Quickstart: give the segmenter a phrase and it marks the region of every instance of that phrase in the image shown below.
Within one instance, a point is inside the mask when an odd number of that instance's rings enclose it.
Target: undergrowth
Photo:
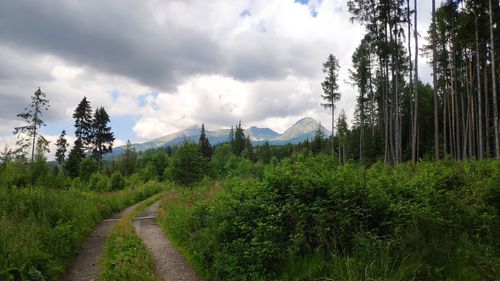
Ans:
[[[134,203],[158,193],[164,190],[164,185],[156,182],[149,182],[132,189],[117,192],[101,193],[74,189],[60,190],[45,188],[25,188],[21,189],[13,188],[0,188],[0,280],[59,280],[77,253],[82,244],[98,222]]]

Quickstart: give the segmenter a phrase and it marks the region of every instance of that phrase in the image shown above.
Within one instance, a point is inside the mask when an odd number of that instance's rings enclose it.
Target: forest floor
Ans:
[[[102,268],[101,261],[103,256],[105,243],[109,232],[118,220],[132,211],[137,207],[138,203],[137,203],[116,214],[110,218],[105,220],[98,224],[92,234],[87,239],[82,247],[82,248],[63,280],[70,281],[96,280],[97,279]]]
[[[142,239],[152,256],[155,263],[157,273],[163,280],[168,281],[180,280],[187,281],[199,281],[201,280],[195,273],[187,263],[184,257],[179,253],[168,239],[163,231],[156,221],[160,201],[157,201],[149,207],[137,217],[134,220],[133,224],[138,236]]]

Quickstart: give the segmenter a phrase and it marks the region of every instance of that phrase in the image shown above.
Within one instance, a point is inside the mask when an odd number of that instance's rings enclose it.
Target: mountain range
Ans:
[[[266,141],[273,145],[294,144],[307,140],[312,140],[320,124],[319,122],[314,119],[306,116],[295,123],[281,134],[269,128],[261,128],[253,126],[245,129],[245,135],[250,137],[253,144],[257,145],[264,144]],[[136,143],[132,144],[137,152],[147,151],[146,150],[178,145],[186,141],[197,142],[200,135],[201,127],[197,125],[193,125],[184,130],[166,135],[153,140],[142,143]],[[213,131],[206,131],[206,135],[212,145],[229,141],[230,129],[220,129]],[[123,152],[125,146],[120,146],[113,149],[113,153],[109,156],[120,156]],[[323,126],[321,126],[325,135],[329,135],[330,131]]]

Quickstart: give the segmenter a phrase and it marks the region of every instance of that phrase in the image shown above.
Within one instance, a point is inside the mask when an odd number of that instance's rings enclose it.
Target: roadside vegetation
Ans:
[[[107,239],[105,249],[103,264],[103,270],[99,278],[100,281],[128,280],[145,281],[156,281],[161,279],[156,276],[154,263],[146,247],[135,231],[132,223],[133,219],[151,204],[159,200],[163,194],[157,194],[141,202],[132,212],[120,219],[111,231]]]
[[[62,190],[39,187],[25,188],[21,189],[15,188],[8,189],[0,188],[0,257],[0,280],[58,280],[62,275],[77,253],[86,237],[91,233],[97,223],[115,213],[134,203],[144,199],[164,190],[161,184],[150,182],[122,191],[100,193],[93,191],[86,191],[73,188]]]
[[[303,157],[299,155],[283,160],[277,165],[266,165],[262,177],[245,178],[231,177],[214,181],[208,179],[183,189],[165,199],[159,221],[167,233],[205,280],[495,280],[500,273],[500,260],[498,242],[500,235],[499,219],[500,205],[500,162],[496,160],[459,162],[449,159],[434,163],[403,164],[395,166],[378,163],[369,168],[351,162],[341,167],[330,156]]]

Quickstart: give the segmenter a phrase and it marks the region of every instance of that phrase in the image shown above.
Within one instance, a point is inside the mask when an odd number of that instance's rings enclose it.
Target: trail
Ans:
[[[120,213],[116,214],[110,218],[103,221],[97,225],[92,234],[88,237],[78,255],[63,280],[70,281],[96,280],[98,277],[101,270],[101,261],[104,251],[104,247],[108,233],[117,220],[124,216],[133,210],[139,204],[135,204],[123,210]]]
[[[183,256],[178,252],[167,238],[162,230],[156,222],[156,219],[159,206],[159,201],[150,206],[141,214],[133,222],[135,230],[147,247],[154,260],[157,273],[164,281],[175,281],[179,280],[188,281],[202,281],[200,279],[186,262]]]

